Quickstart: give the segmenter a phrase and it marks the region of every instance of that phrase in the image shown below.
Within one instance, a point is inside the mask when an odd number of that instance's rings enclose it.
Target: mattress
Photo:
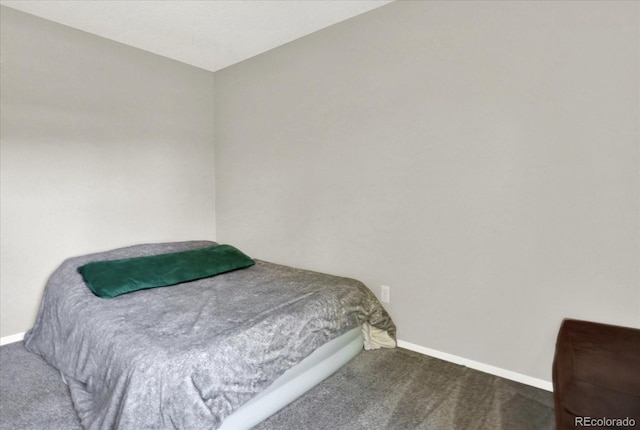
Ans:
[[[289,404],[339,369],[360,353],[363,348],[363,336],[361,327],[357,327],[321,346],[297,365],[288,370],[265,390],[253,398],[222,422],[221,430],[241,430],[251,428]]]
[[[59,370],[68,382],[74,406],[84,427],[88,429],[217,428],[233,419],[233,414],[244,406],[248,409],[256,407],[249,402],[265,390],[283,393],[299,383],[287,385],[287,390],[277,389],[283,382],[273,383],[317,350],[319,355],[335,355],[318,348],[335,339],[345,339],[352,347],[362,341],[351,337],[341,338],[346,333],[357,333],[362,326],[364,333],[383,332],[388,340],[395,337],[395,326],[372,292],[357,280],[298,269],[257,260],[252,267],[172,286],[143,290],[106,299],[97,297],[88,289],[78,271],[79,267],[91,262],[178,252],[218,245],[210,240],[139,245],[67,259],[52,275],[47,283],[35,324],[25,335],[25,346]],[[331,366],[342,365],[355,350],[346,348],[351,352]],[[260,415],[273,412],[280,400]],[[307,374],[301,370],[291,370],[290,374]]]

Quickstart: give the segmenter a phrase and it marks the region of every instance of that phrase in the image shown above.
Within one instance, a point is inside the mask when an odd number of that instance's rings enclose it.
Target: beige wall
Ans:
[[[31,327],[47,277],[68,256],[138,243],[215,237],[215,216],[213,132],[213,74],[208,72],[2,7],[1,14],[1,166],[0,269],[1,337],[23,332]]]
[[[639,45],[638,2],[399,2],[377,9],[216,73],[216,163],[217,233],[220,241],[233,243],[257,258],[359,278],[378,294],[381,283],[392,287],[390,309],[401,340],[550,382],[555,336],[562,317],[575,317],[640,327],[639,178]]]

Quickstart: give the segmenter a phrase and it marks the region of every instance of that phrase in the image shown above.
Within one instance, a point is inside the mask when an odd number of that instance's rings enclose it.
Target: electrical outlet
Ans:
[[[390,287],[388,286],[382,285],[381,288],[381,301],[385,303],[390,303]]]

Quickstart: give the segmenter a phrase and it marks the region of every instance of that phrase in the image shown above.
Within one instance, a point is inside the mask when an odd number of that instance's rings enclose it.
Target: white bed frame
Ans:
[[[275,413],[299,397],[332,374],[361,352],[363,348],[362,327],[357,327],[320,347],[298,364],[287,371],[277,379],[266,389],[229,416],[223,421],[220,430],[238,430],[251,428]]]

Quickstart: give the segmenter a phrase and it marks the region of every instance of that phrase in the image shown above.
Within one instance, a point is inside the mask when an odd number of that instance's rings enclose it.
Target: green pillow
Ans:
[[[180,283],[208,277],[238,269],[249,267],[256,263],[252,259],[231,245],[215,245],[209,247],[186,251],[156,255],[115,260],[91,262],[76,269],[82,276],[89,289],[98,297],[109,298],[143,289],[174,285]]]

